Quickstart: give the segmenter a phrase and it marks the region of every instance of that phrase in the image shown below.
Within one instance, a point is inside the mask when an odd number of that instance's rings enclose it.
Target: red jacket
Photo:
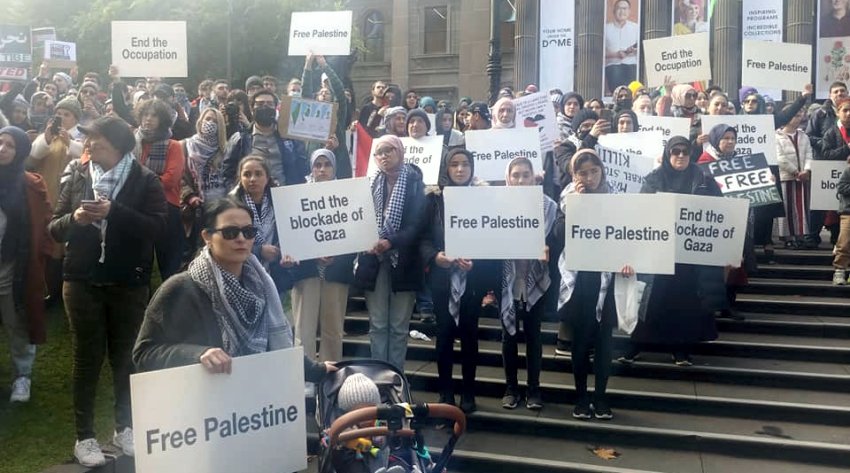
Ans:
[[[51,245],[53,241],[49,235],[47,225],[51,219],[52,213],[47,195],[47,188],[44,180],[37,174],[26,172],[26,194],[29,216],[29,255],[25,275],[23,300],[24,308],[28,323],[28,330],[31,344],[41,344],[46,342],[46,321],[44,303],[45,292],[44,279],[44,267],[51,250]]]

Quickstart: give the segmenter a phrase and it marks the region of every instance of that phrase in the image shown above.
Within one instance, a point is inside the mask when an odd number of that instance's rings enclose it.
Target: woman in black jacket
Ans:
[[[370,345],[372,358],[388,361],[403,370],[406,355],[408,330],[416,293],[422,286],[423,269],[418,249],[423,220],[424,200],[424,188],[421,176],[409,165],[404,163],[404,147],[400,139],[393,135],[385,135],[375,140],[373,157],[379,169],[371,185],[378,226],[379,239],[371,250],[358,256],[355,268],[354,285],[364,290],[370,319]]]
[[[439,380],[440,403],[455,404],[452,374],[455,359],[453,347],[456,336],[461,340],[462,387],[461,392],[461,409],[468,414],[476,409],[474,386],[478,353],[478,321],[484,299],[487,294],[498,289],[500,285],[499,275],[501,268],[497,261],[475,261],[459,258],[455,259],[447,257],[445,253],[444,202],[442,189],[449,186],[487,185],[474,179],[474,162],[471,152],[461,149],[452,149],[444,156],[439,179],[439,188],[426,196],[425,229],[421,244],[422,259],[428,267],[437,323],[436,345]]]

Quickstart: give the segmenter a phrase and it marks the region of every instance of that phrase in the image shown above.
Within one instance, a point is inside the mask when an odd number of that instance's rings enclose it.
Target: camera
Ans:
[[[59,116],[54,116],[50,128],[51,133],[54,135],[58,135],[61,129],[61,124],[62,118]]]

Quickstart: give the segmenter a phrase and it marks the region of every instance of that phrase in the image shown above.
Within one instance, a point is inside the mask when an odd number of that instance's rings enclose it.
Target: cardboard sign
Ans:
[[[364,177],[277,187],[271,189],[282,255],[288,255],[298,261],[361,252],[372,248],[378,240],[376,217],[369,179]]]
[[[675,274],[676,232],[674,222],[675,196],[665,194],[567,194],[565,198],[566,240],[564,254],[567,269],[581,271],[620,272],[624,266],[631,265],[638,274]]]
[[[116,65],[124,77],[148,77],[148,76],[182,78],[188,77],[188,67],[186,21],[112,21],[112,64]]]
[[[743,40],[742,67],[742,83],[756,87],[770,87],[788,90],[799,91],[812,82],[812,49],[811,45],[788,43],[780,43],[761,41]]]
[[[619,193],[639,193],[643,184],[645,176],[651,172],[656,165],[656,159],[649,157],[615,150],[597,145],[595,149],[605,167],[606,179],[609,185]]]
[[[281,98],[278,127],[282,136],[297,140],[317,141],[323,144],[336,132],[336,125],[338,104],[331,102],[323,102],[297,97],[285,96]]]
[[[610,133],[600,136],[598,140],[599,145],[610,149],[652,158],[658,158],[663,155],[664,147],[663,133],[659,130],[653,131],[642,131],[631,133]]]
[[[535,128],[539,130],[540,145],[542,153],[546,153],[554,149],[554,141],[559,135],[556,118],[555,110],[549,98],[548,93],[538,92],[533,94],[527,95],[513,100],[516,110],[516,116],[515,121],[516,127]]]
[[[641,132],[660,131],[662,134],[662,147],[666,148],[667,142],[671,137],[678,136],[689,138],[690,134],[691,121],[689,118],[675,117],[651,116],[638,116],[639,129]]]
[[[745,199],[731,199],[715,197],[678,194],[669,194],[675,196],[676,240],[676,263],[716,266],[740,266],[743,253],[743,247],[746,234],[749,205],[749,201]]]
[[[725,197],[742,198],[749,199],[753,207],[782,202],[782,198],[776,186],[775,179],[762,153],[744,156],[737,156],[733,158],[723,159],[707,164],[700,165],[704,171],[715,179]]]
[[[539,131],[535,128],[516,128],[508,129],[472,130],[465,132],[466,148],[472,153],[475,160],[475,175],[481,179],[489,181],[505,181],[507,166],[511,160],[517,157],[526,157],[531,161],[536,174],[542,173],[542,158],[540,146]]]
[[[482,186],[478,187],[447,187],[443,190],[445,207],[444,218],[445,240],[445,254],[451,258],[482,259],[541,259],[545,254],[545,244],[544,198],[541,186],[525,186],[497,187]]]
[[[303,348],[298,347],[232,359],[232,374],[211,374],[201,364],[130,375],[135,456],[135,471],[142,473],[201,471],[205,473],[228,473],[236,471],[248,471],[258,473],[276,473],[284,471],[299,471],[307,468],[306,433],[304,394]]]
[[[405,149],[404,159],[405,163],[414,165],[418,167],[422,173],[423,177],[423,183],[426,185],[437,185],[438,183],[443,151],[443,135],[425,136],[419,139],[415,139],[410,137],[402,137],[401,141]],[[375,162],[371,157],[374,156],[377,140],[373,140],[368,167],[367,176],[371,177],[377,174],[378,168]]]
[[[737,130],[736,154],[740,155],[763,154],[770,165],[777,165],[776,154],[776,139],[774,121],[774,116],[769,114],[763,115],[702,115],[702,133],[708,134],[713,127],[720,124],[731,126]]]
[[[9,79],[7,80],[28,80],[29,70],[32,64],[32,44],[31,30],[29,26],[11,25],[0,25],[0,80]]]
[[[643,41],[643,51],[645,62],[647,81],[647,87],[659,87],[665,85],[666,76],[678,83],[686,83],[712,79],[710,61],[709,32],[704,32],[679,36],[662,38]]]
[[[288,56],[305,56],[310,53],[328,56],[348,56],[351,52],[352,11],[324,11],[322,12],[292,12],[291,19],[288,49]]]
[[[47,40],[44,43],[44,63],[52,67],[56,67],[60,68],[67,67],[72,67],[76,65],[76,44],[72,42],[66,42]]]
[[[811,210],[827,210],[834,211],[838,210],[839,204],[837,194],[837,185],[842,174],[849,165],[844,161],[831,161],[813,160],[811,163]]]

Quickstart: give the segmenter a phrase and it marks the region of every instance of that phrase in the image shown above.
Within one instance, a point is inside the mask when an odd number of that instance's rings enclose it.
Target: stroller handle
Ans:
[[[329,428],[327,434],[330,440],[330,445],[334,445],[338,442],[360,437],[378,436],[387,435],[412,436],[415,431],[408,429],[402,429],[392,432],[386,427],[372,427],[346,430],[362,422],[378,420],[379,410],[378,406],[371,406],[354,410],[339,417]],[[421,408],[426,408],[428,417],[436,417],[454,421],[453,433],[455,437],[459,437],[465,432],[466,424],[466,417],[462,410],[455,406],[447,404],[425,404],[421,406],[414,406],[414,412]]]

